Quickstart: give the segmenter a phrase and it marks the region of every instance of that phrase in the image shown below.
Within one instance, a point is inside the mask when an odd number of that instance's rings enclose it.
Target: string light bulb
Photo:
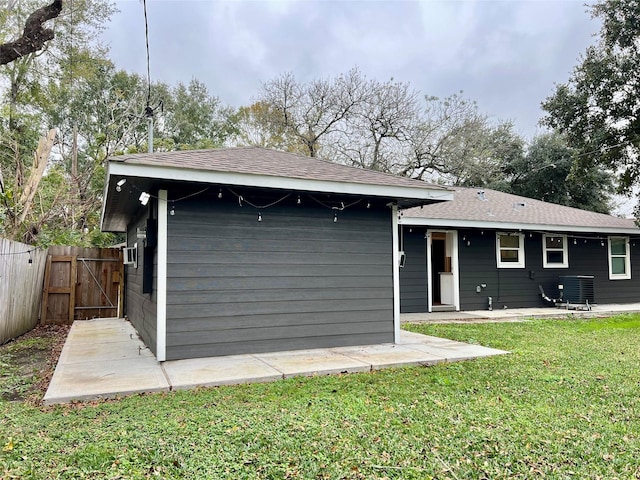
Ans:
[[[299,205],[301,204],[301,199],[300,195],[298,195],[296,203]]]
[[[223,195],[222,193],[222,189],[220,189],[218,194],[218,198],[221,199]]]
[[[261,213],[260,211],[258,214],[257,220],[258,222],[262,222],[262,218]]]
[[[29,255],[28,262],[28,266],[31,267],[33,263],[33,260],[31,255],[31,251],[29,249],[28,253]]]
[[[577,245],[577,239],[574,238],[574,243],[573,241],[574,245]]]
[[[338,212],[334,213],[334,217],[333,221],[335,224],[338,220],[338,216],[337,213]]]
[[[368,209],[370,209],[371,205],[370,202],[367,202],[366,207]]]
[[[175,206],[172,202],[171,208],[169,212],[170,215],[173,216],[175,215]]]

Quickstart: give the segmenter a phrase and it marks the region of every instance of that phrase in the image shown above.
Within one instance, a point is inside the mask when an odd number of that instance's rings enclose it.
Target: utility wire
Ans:
[[[144,17],[145,25],[146,54],[147,70],[148,89],[147,102],[147,112],[149,111],[150,105],[151,90],[150,69],[150,62],[149,43],[149,39],[148,20],[147,15],[146,0],[143,0]]]

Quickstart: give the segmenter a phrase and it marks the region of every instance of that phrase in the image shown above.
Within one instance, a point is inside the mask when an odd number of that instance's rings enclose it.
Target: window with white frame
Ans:
[[[613,280],[622,279],[631,279],[630,253],[628,237],[612,237],[614,236],[608,238],[608,245],[609,275],[609,279]]]
[[[543,268],[568,268],[568,262],[567,239],[566,235],[555,235],[543,234]]]
[[[524,243],[524,235],[517,233],[496,233],[496,243],[497,265],[498,268],[525,268]]]

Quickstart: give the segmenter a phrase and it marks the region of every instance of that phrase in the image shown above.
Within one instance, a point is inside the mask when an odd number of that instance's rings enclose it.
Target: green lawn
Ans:
[[[0,470],[2,478],[199,478],[420,479],[515,478],[640,479],[640,316],[624,316],[609,319],[587,320],[539,320],[521,323],[457,325],[408,325],[411,330],[512,351],[511,355],[432,367],[414,367],[363,374],[293,379],[267,384],[213,388],[194,391],[136,396],[115,401],[50,408],[1,401]]]

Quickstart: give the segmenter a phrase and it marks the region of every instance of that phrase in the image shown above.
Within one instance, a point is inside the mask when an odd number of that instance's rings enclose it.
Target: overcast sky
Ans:
[[[163,81],[173,85],[198,77],[223,103],[236,107],[249,104],[258,94],[261,83],[289,71],[300,80],[331,77],[357,67],[368,77],[383,81],[393,78],[405,82],[421,93],[443,97],[463,90],[466,98],[477,101],[480,111],[496,119],[514,121],[517,132],[530,139],[538,130],[537,123],[541,115],[540,102],[553,92],[554,83],[565,82],[584,49],[594,42],[593,34],[600,28],[598,22],[591,19],[582,0],[526,1],[452,0],[442,1],[231,1],[147,0],[152,81]],[[104,36],[116,67],[146,75],[143,4],[141,0],[116,1],[120,12],[113,17]]]

